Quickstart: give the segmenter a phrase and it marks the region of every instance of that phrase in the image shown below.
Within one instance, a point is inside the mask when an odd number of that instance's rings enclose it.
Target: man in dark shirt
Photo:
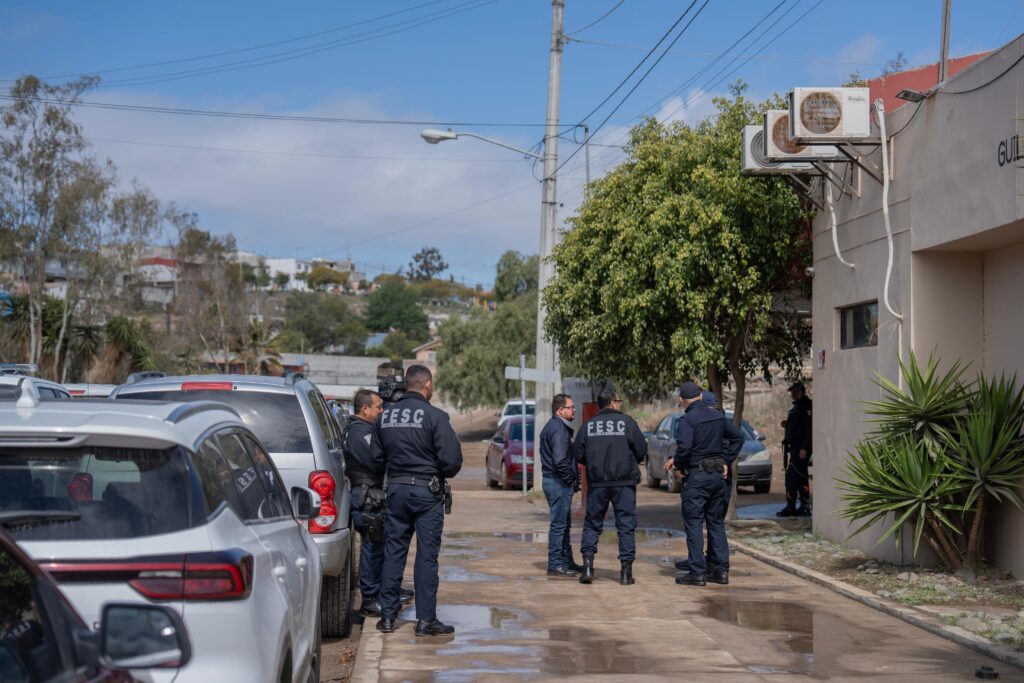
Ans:
[[[407,392],[392,406],[383,411],[377,425],[388,469],[387,514],[385,525],[385,556],[382,574],[380,599],[381,617],[376,629],[386,633],[394,632],[400,604],[400,588],[412,535],[416,535],[417,546],[414,575],[417,624],[415,630],[417,636],[447,635],[454,632],[454,628],[439,621],[436,615],[436,596],[438,585],[438,562],[445,511],[444,506],[447,481],[457,475],[463,464],[461,446],[447,414],[429,403],[433,393],[432,373],[425,366],[413,365],[406,372]]]
[[[812,401],[806,394],[805,386],[800,382],[796,382],[789,389],[794,403],[782,425],[785,430],[783,444],[783,457],[785,474],[786,506],[776,514],[781,517],[798,516],[810,516],[810,488],[809,469],[812,450]],[[795,505],[799,499],[800,504],[799,508]]]
[[[677,448],[673,463],[675,469],[684,473],[682,504],[688,552],[688,573],[675,579],[677,584],[703,586],[709,580],[715,583],[728,584],[729,553],[724,523],[728,472],[742,448],[744,440],[741,432],[723,413],[709,406],[702,400],[701,390],[694,382],[686,382],[680,388],[680,401],[685,411],[677,423],[676,439]],[[704,545],[704,526],[707,530],[709,553],[716,565],[708,568]]]
[[[571,424],[575,414],[574,400],[566,394],[557,394],[552,401],[552,417],[544,427],[540,435],[540,447],[543,490],[549,506],[550,522],[548,541],[548,552],[547,575],[558,577],[575,577],[582,568],[573,561],[570,541],[572,496],[578,488],[577,464],[571,454],[573,434]]]
[[[609,504],[613,506],[619,545],[619,559],[621,563],[620,584],[629,585],[635,583],[632,573],[632,564],[635,558],[636,498],[636,487],[641,480],[639,465],[647,455],[647,444],[642,432],[634,420],[621,412],[622,399],[613,389],[603,389],[598,396],[599,412],[582,426],[574,444],[575,459],[585,466],[588,488],[586,500],[586,513],[581,550],[583,565],[580,583],[590,584],[594,577],[594,559],[604,520]]]

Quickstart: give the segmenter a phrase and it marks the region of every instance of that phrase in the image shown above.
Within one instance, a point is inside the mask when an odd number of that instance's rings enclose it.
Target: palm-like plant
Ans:
[[[936,458],[922,442],[905,435],[869,439],[859,443],[847,466],[847,478],[838,481],[846,506],[840,513],[844,518],[862,522],[850,536],[856,535],[877,524],[890,524],[878,543],[891,537],[900,538],[906,524],[912,525],[915,556],[918,551],[921,539],[925,539],[941,558],[952,566],[959,566],[961,562],[954,540],[960,530],[951,514],[959,509],[951,500],[958,484],[950,478],[944,458]]]
[[[912,351],[908,363],[899,360],[900,371],[906,386],[905,390],[889,379],[879,375],[875,381],[885,395],[882,401],[866,401],[867,413],[878,426],[877,434],[890,436],[908,434],[925,443],[931,455],[935,458],[956,418],[965,414],[972,396],[972,387],[963,383],[960,379],[968,366],[956,361],[945,373],[939,374],[939,361],[933,352],[930,356],[923,372],[915,355]]]

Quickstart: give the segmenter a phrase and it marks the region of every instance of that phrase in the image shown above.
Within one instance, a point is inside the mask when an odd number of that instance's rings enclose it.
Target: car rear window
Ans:
[[[23,523],[10,523],[5,528],[19,540],[79,540],[135,538],[189,529],[188,476],[184,453],[177,448],[162,450],[103,447],[51,448],[0,446],[0,518],[21,513],[58,516],[49,520],[29,519]]]
[[[506,406],[504,413],[505,416],[518,415],[522,415],[522,403],[517,404],[510,404]],[[535,415],[535,404],[527,404],[526,409],[526,415]]]
[[[522,433],[522,426],[521,422],[517,423],[513,420],[509,430],[510,432],[510,441],[520,441]],[[533,441],[534,437],[534,423],[527,423],[527,441]]]
[[[123,393],[122,398],[186,402],[209,400],[226,404],[234,408],[245,424],[271,453],[287,453],[312,452],[311,438],[297,397],[293,394],[230,390],[203,390],[193,391],[167,390],[155,391]]]

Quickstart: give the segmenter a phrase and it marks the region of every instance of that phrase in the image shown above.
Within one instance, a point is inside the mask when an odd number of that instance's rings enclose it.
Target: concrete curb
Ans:
[[[350,683],[377,683],[380,676],[380,665],[383,648],[383,634],[375,628],[376,619],[367,619],[362,630],[355,663],[352,672]]]
[[[822,573],[787,561],[754,548],[740,541],[730,539],[730,544],[739,551],[755,559],[814,583],[881,612],[899,619],[959,645],[967,647],[1002,663],[1024,669],[1024,654],[992,642],[982,637],[958,627],[937,623],[925,617],[912,608],[900,606],[850,584],[840,581]]]

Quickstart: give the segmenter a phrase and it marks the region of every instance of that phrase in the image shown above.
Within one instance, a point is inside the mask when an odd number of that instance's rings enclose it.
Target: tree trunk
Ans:
[[[29,306],[29,352],[27,362],[31,363],[35,363],[37,359],[37,333],[36,322],[37,320],[35,302],[30,297]]]
[[[979,569],[982,565],[982,551],[984,544],[984,534],[985,528],[984,519],[987,512],[986,507],[987,494],[982,493],[978,499],[977,509],[974,514],[968,537],[968,542],[966,554],[967,561],[972,565],[974,569]]]
[[[709,390],[713,392],[719,399],[720,406],[724,399],[722,391],[722,383],[720,375],[719,377],[718,367],[714,364],[709,364],[707,370],[707,377],[709,386]]]
[[[53,371],[52,376],[55,381],[61,381],[61,351],[65,339],[68,321],[70,314],[70,306],[71,292],[69,290],[65,292],[64,303],[62,314],[61,326],[54,352],[53,363]]]
[[[729,359],[729,368],[735,387],[734,415],[733,422],[738,427],[741,423],[745,400],[745,374],[739,362],[739,345],[735,343]],[[736,505],[738,481],[738,476],[734,470],[730,479],[731,493],[726,518],[730,523],[736,519]]]
[[[964,562],[960,553],[951,543],[942,525],[933,516],[927,516],[928,523],[935,537],[945,552],[939,554],[950,566],[954,571],[963,567]]]

